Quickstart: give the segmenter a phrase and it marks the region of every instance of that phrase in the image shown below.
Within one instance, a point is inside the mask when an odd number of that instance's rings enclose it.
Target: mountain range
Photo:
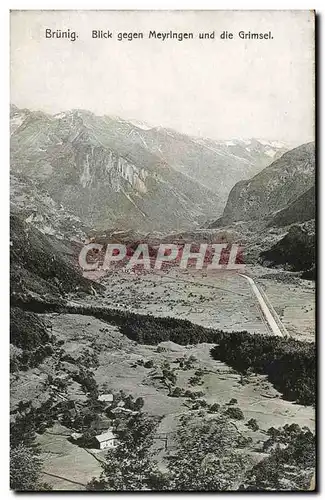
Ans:
[[[247,261],[277,264],[289,260],[296,241],[300,249],[315,237],[314,225],[307,222],[315,219],[315,146],[311,142],[287,151],[285,144],[255,139],[220,141],[187,136],[167,128],[151,127],[133,120],[127,121],[117,117],[99,116],[84,110],[72,110],[54,116],[11,106],[11,212],[25,223],[30,223],[53,243],[59,239],[62,243],[60,252],[71,262],[76,246],[90,238],[108,240],[112,238],[174,240],[177,235],[184,240],[196,241],[204,236],[211,241],[215,239],[219,230],[226,232],[231,241],[245,244]],[[296,224],[299,229],[289,229]]]
[[[11,173],[18,179],[23,178],[25,183],[31,181],[60,207],[88,226],[103,229],[110,227],[134,228],[147,231],[159,230],[163,231],[192,229],[200,226],[207,220],[220,216],[230,190],[234,184],[255,174],[287,150],[287,146],[281,143],[255,140],[240,140],[218,141],[187,136],[163,127],[148,127],[141,123],[108,116],[97,116],[90,112],[82,110],[73,110],[53,115],[18,108],[11,105]]]

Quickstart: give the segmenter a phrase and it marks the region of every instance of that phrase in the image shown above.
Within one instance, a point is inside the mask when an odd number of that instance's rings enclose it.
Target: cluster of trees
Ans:
[[[90,369],[81,367],[78,373],[72,375],[73,380],[80,384],[82,388],[85,393],[89,393],[92,399],[97,399],[98,397],[98,387],[94,377],[93,373]]]
[[[203,383],[203,382],[202,378],[205,372],[200,367],[199,369],[195,371],[194,375],[189,379],[189,384],[194,386],[195,385],[202,385]]]
[[[135,398],[131,395],[128,395],[122,390],[115,394],[113,401],[108,404],[106,402],[100,401],[90,395],[85,406],[78,406],[78,411],[71,412],[71,407],[68,402],[65,407],[61,402],[60,406],[62,410],[62,423],[67,427],[78,431],[84,433],[84,439],[79,443],[83,446],[87,446],[95,434],[101,430],[101,423],[103,416],[111,422],[118,422],[125,415],[124,411],[129,410],[135,413],[141,411],[144,405],[144,399],[141,397]],[[120,411],[115,410],[120,409]]]
[[[10,450],[10,489],[21,492],[24,491],[47,491],[51,490],[51,486],[44,482],[40,481],[40,477],[42,465],[42,461],[38,450],[23,444],[20,444]]]
[[[105,312],[101,311],[94,314],[118,325],[123,333],[131,339],[143,344],[155,345],[163,341],[169,340],[184,345],[206,342],[219,344],[211,351],[214,357],[225,362],[243,374],[247,369],[252,368],[255,372],[265,374],[286,399],[293,400],[306,405],[314,404],[315,400],[316,359],[315,344],[303,342],[292,339],[284,339],[259,335],[252,335],[245,331],[239,332],[225,332],[204,327],[187,321],[169,317],[157,318],[150,315],[142,315],[121,311],[110,310]]]
[[[218,415],[212,419],[205,417],[199,419],[187,415],[181,417],[176,438],[177,449],[171,453],[168,459],[168,473],[167,478],[168,484],[166,489],[180,491],[218,491],[235,490],[238,482],[242,476],[249,462],[249,458],[242,454],[238,454],[240,435],[224,416]]]
[[[152,445],[159,420],[151,418],[140,412],[119,424],[115,430],[118,437],[118,447],[107,454],[102,473],[99,479],[93,479],[88,485],[88,490],[135,491],[147,490],[164,491],[223,491],[237,489],[249,462],[248,457],[243,453],[238,453],[241,437],[237,430],[221,415],[213,419],[204,417],[199,420],[190,416],[181,416],[176,436],[176,445],[167,456],[166,471],[162,473],[153,457]]]
[[[16,491],[46,491],[51,490],[50,486],[40,480],[40,476],[42,467],[42,461],[39,448],[35,442],[36,436],[36,432],[43,433],[47,426],[53,425],[57,417],[52,400],[48,400],[38,408],[33,407],[32,402],[20,402],[14,413],[14,418],[10,424],[10,488]]]
[[[176,359],[176,362],[179,363],[179,367],[183,370],[187,370],[192,369],[197,361],[196,357],[192,355],[188,356],[190,357],[185,356]]]
[[[74,362],[75,364],[89,369],[92,368],[97,368],[99,365],[99,361],[97,353],[94,351],[90,351],[89,349],[85,349],[82,353]]]
[[[168,390],[168,396],[173,397],[183,397],[190,398],[190,400],[194,400],[204,395],[204,393],[199,391],[191,391],[191,390],[182,388],[176,385],[177,381],[177,377],[176,368],[172,367],[169,362],[165,360],[161,365],[161,373],[159,377],[164,385]],[[196,358],[192,356],[187,357],[185,356],[181,358],[177,358],[175,362],[180,364],[179,365],[182,370],[187,370],[192,368],[194,363],[196,362]],[[197,370],[194,377],[192,381],[192,385],[200,384],[201,380],[201,376],[205,373],[201,370]],[[157,377],[157,372],[152,374]]]
[[[64,425],[68,428],[75,430],[82,433],[87,433],[91,429],[95,431],[99,429],[100,420],[100,416],[103,411],[103,403],[95,401],[96,400],[91,401],[89,400],[86,406],[78,406],[77,408],[70,402],[60,404],[61,411],[60,414],[60,419],[63,425]]]
[[[211,351],[213,358],[223,361],[240,372],[244,373],[251,368],[257,373],[266,374],[269,380],[283,395],[286,399],[296,401],[301,404],[308,405],[315,404],[316,391],[315,387],[316,379],[316,357],[315,344],[288,339],[258,335],[251,335],[240,331],[235,334],[224,332],[217,345]]]
[[[225,412],[228,417],[232,419],[238,420],[242,420],[244,419],[244,415],[242,411],[239,407],[231,407],[227,408],[226,412]]]
[[[10,371],[13,373],[19,370],[25,370],[36,367],[47,357],[53,353],[53,344],[55,340],[53,336],[49,334],[43,321],[34,313],[15,307],[11,307],[10,312],[10,343],[18,349],[13,349],[10,359]]]
[[[180,388],[179,386],[175,386],[171,388],[170,387],[169,394],[167,394],[171,397],[184,397],[188,398],[192,401],[197,399],[203,396],[205,394],[201,391],[192,391],[188,389]]]
[[[217,491],[242,490],[248,491],[283,490],[304,490],[308,488],[315,469],[315,435],[307,428],[300,428],[297,424],[287,425],[279,429],[271,427],[267,432],[267,439],[263,445],[263,451],[269,455],[256,465],[252,464],[247,446],[251,443],[231,423],[230,418],[238,417],[227,415],[227,411],[237,409],[229,402],[226,411],[218,412],[212,417],[203,412],[198,420],[198,415],[189,414],[181,416],[173,445],[166,457],[166,463],[163,472],[153,456],[158,452],[153,447],[160,419],[151,417],[142,412],[143,401],[139,398],[135,400],[121,392],[116,398],[116,405],[122,401],[132,407],[137,406],[138,411],[131,414],[119,414],[118,418],[113,418],[112,423],[118,442],[117,448],[109,451],[103,464],[101,478],[93,479],[88,485],[87,490],[126,491],[156,490],[161,491]],[[16,411],[15,422],[11,424],[11,461],[10,476],[11,488],[20,491],[50,490],[50,486],[40,481],[42,463],[37,445],[35,445],[35,431],[40,432],[53,423],[57,417],[52,402],[48,401],[36,410],[30,403],[20,403]],[[93,420],[103,409],[99,403],[98,408],[87,408],[88,416],[83,423],[91,439],[95,431],[91,432]],[[245,424],[254,430],[258,429],[257,422],[252,419]]]
[[[56,405],[52,397],[51,397],[37,407],[33,406],[32,401],[20,402],[13,413],[13,418],[10,424],[10,444],[12,448],[22,443],[29,447],[34,441],[37,433],[43,433],[47,428],[52,426],[57,420],[60,409],[60,405]]]
[[[306,427],[301,428],[296,424],[291,424],[279,429],[271,428],[267,431],[269,436],[268,440],[264,442],[264,451],[269,453],[269,456],[260,462],[251,469],[240,489],[247,491],[262,491],[271,490],[276,491],[287,490],[306,490],[310,489],[311,478],[314,476],[316,463],[315,446],[315,435]]]
[[[142,344],[146,344],[155,345],[164,341],[172,341],[181,345],[195,344],[203,342],[216,342],[218,338],[218,332],[192,323],[186,320],[181,320],[173,318],[156,318],[149,315],[139,317],[129,318],[120,328],[123,333],[130,338]]]
[[[51,338],[43,321],[36,314],[13,306],[10,311],[10,343],[24,350],[32,350],[36,348],[41,344],[45,344],[51,341]]]
[[[218,403],[208,404],[206,400],[205,399],[201,399],[199,398],[203,395],[202,391],[197,393],[192,393],[192,396],[190,399],[186,400],[185,405],[191,409],[192,410],[198,410],[203,409],[207,411],[209,413],[218,413],[221,409],[221,405]],[[193,396],[194,394],[195,396],[194,398]]]
[[[25,371],[31,368],[35,368],[44,361],[44,359],[53,354],[53,346],[49,343],[44,345],[40,345],[37,349],[31,351],[27,350],[22,351],[21,353],[13,352],[10,355],[10,370],[12,374],[18,371]]]
[[[133,411],[140,411],[144,405],[144,400],[142,397],[134,398],[131,394],[127,394],[122,390],[121,389],[118,393],[114,394],[114,398],[112,403],[108,406],[110,407],[105,411],[111,415],[113,410],[123,403],[123,408],[126,409]]]
[[[315,403],[316,356],[314,343],[309,343],[291,339],[285,339],[256,334],[252,335],[246,331],[226,332],[203,327],[186,320],[168,317],[158,318],[151,315],[143,315],[111,309],[100,309],[88,306],[81,311],[71,306],[67,312],[80,312],[93,315],[118,326],[123,334],[141,344],[155,345],[163,341],[172,341],[181,345],[195,344],[205,342],[218,344],[212,351],[212,356],[216,359],[223,361],[243,374],[251,367],[255,372],[268,375],[269,381],[289,400],[294,400],[302,404],[310,405]]]
[[[121,332],[129,338],[141,344],[156,345],[164,341],[172,341],[181,345],[195,344],[205,342],[217,342],[222,331],[210,329],[190,322],[191,321],[168,317],[155,317],[149,314],[138,314],[126,311],[122,311],[115,309],[88,307],[65,306],[61,311],[80,314],[91,315],[115,325],[119,327]]]
[[[200,419],[190,414],[181,416],[173,445],[166,457],[166,461],[162,472],[154,458],[153,445],[159,421],[140,412],[135,415],[126,417],[117,423],[114,431],[118,437],[118,445],[116,449],[109,451],[103,464],[100,478],[92,480],[88,485],[88,490],[125,491],[141,491],[145,490],[166,491],[239,491],[288,490],[308,489],[315,467],[315,436],[309,429],[300,427],[295,424],[278,429],[271,428],[267,433],[268,437],[263,449],[270,455],[255,465],[247,447],[253,441],[244,437],[224,414],[220,413],[212,418],[203,413]],[[250,426],[257,424],[251,420]]]

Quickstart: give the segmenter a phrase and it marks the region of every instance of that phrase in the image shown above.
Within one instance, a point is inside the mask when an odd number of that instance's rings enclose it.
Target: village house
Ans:
[[[110,429],[107,430],[107,431],[101,434],[95,436],[94,441],[95,447],[101,450],[108,449],[112,449],[116,448],[117,444],[117,440],[116,437]]]
[[[98,400],[103,402],[112,403],[114,398],[113,396],[114,395],[109,393],[107,394],[103,394],[98,397]]]

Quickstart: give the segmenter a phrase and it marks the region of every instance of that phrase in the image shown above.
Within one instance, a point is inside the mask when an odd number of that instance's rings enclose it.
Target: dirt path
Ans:
[[[42,471],[42,474],[46,475],[50,477],[62,480],[75,485],[82,486],[85,490],[86,488],[86,484],[81,483],[64,477],[56,475],[56,474],[45,472],[47,471]]]

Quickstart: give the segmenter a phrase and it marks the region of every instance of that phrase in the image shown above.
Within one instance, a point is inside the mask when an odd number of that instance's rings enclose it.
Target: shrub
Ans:
[[[241,409],[237,407],[230,407],[226,410],[225,414],[229,417],[233,419],[239,420],[243,420],[244,419],[244,415]]]
[[[169,396],[174,397],[183,397],[185,393],[184,390],[177,386],[170,390]]]
[[[217,413],[220,409],[221,408],[220,404],[216,403],[215,403],[209,406],[209,413]]]
[[[257,419],[252,418],[246,423],[247,427],[248,427],[254,431],[255,431],[259,430],[259,426],[256,420]]]

